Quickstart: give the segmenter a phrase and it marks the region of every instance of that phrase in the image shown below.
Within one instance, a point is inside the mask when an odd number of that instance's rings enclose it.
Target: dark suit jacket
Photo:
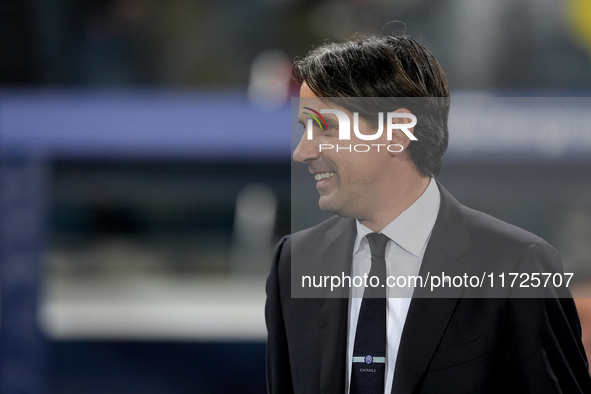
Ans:
[[[413,298],[404,327],[395,370],[392,394],[425,393],[591,393],[591,381],[581,339],[581,328],[572,298],[463,298],[458,295],[443,299]],[[315,264],[321,264],[329,256],[341,259],[350,270],[356,228],[354,220],[334,217],[314,227],[283,238],[276,249],[267,283],[267,301],[265,311],[268,332],[267,355],[267,380],[269,393],[345,394],[348,311],[348,298],[291,298],[291,252],[297,248],[317,251]],[[493,267],[510,272],[546,272],[549,266],[562,266],[555,250],[539,237],[461,205],[439,184],[441,195],[440,210],[422,262],[421,273],[429,271],[459,272]]]

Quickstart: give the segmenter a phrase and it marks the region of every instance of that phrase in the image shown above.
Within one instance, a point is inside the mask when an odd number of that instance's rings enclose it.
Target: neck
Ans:
[[[430,178],[416,174],[406,179],[400,179],[394,184],[395,186],[385,197],[381,204],[375,206],[382,207],[375,210],[370,217],[358,220],[364,225],[375,232],[379,232],[408,208],[425,192],[430,182]]]

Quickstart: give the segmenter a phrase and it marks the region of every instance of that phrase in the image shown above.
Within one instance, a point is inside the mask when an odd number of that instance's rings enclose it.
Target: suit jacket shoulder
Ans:
[[[455,262],[450,265],[456,267],[458,272],[463,271],[477,271],[481,273],[529,273],[540,273],[544,272],[563,273],[562,263],[557,251],[543,239],[527,231],[486,214],[467,207],[461,204],[443,188],[442,184],[438,184],[441,194],[441,205],[439,214],[433,230],[430,245],[431,249],[435,249],[439,259],[446,255]],[[423,265],[426,269],[430,269],[430,256],[423,260]]]

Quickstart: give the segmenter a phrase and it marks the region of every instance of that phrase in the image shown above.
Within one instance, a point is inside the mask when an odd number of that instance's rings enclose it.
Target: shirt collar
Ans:
[[[429,185],[423,194],[409,207],[383,229],[381,233],[387,236],[402,248],[417,257],[419,256],[424,246],[428,239],[436,220],[439,211],[440,203],[440,194],[434,178],[431,178]],[[366,235],[373,231],[362,224],[357,220],[357,236],[354,253],[358,252]]]

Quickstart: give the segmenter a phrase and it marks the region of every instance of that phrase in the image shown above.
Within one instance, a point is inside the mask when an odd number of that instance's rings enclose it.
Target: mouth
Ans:
[[[330,172],[315,173],[314,176],[315,180],[318,181],[323,180],[321,179],[326,179],[330,178],[335,175],[335,172],[329,171]]]

